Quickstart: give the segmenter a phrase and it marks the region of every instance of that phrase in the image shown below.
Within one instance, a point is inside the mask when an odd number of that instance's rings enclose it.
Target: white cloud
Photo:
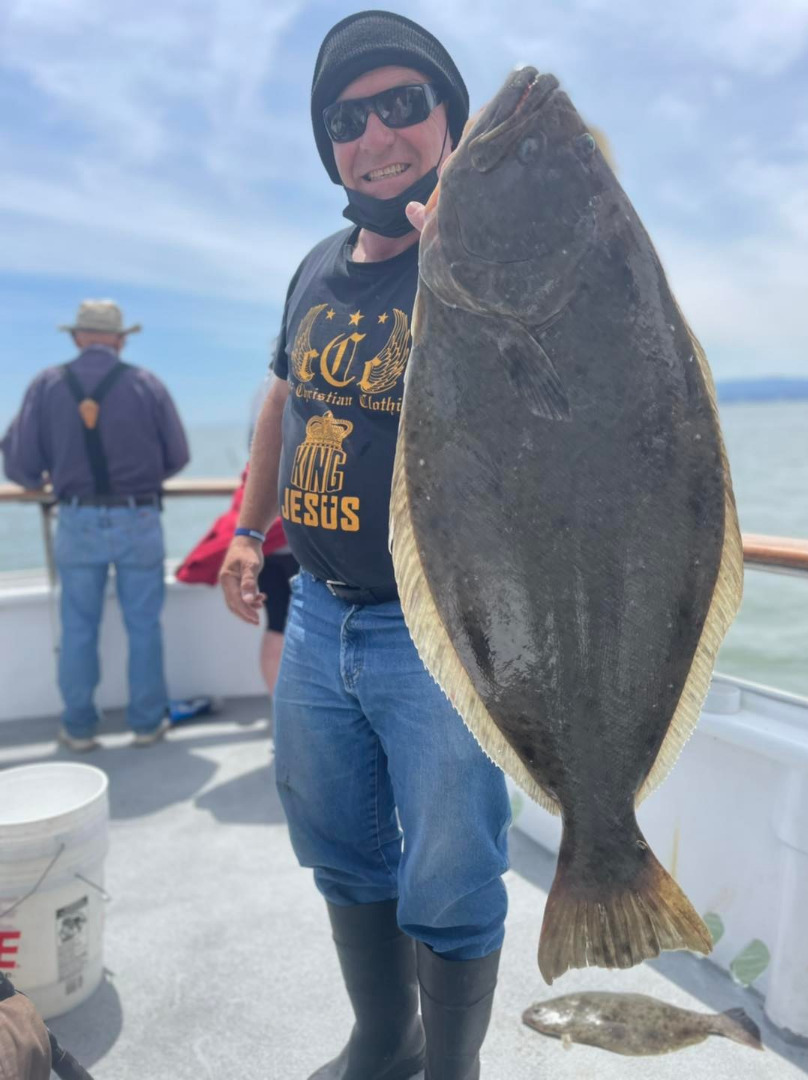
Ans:
[[[278,210],[267,209],[252,216],[184,200],[181,192],[133,179],[111,169],[108,175],[94,173],[74,188],[49,179],[23,181],[14,175],[0,173],[0,207],[7,215],[0,255],[0,268],[11,271],[100,278],[178,290],[263,300],[282,291],[294,266],[319,234],[289,224]]]
[[[715,97],[721,99],[728,97],[732,92],[734,85],[733,80],[722,75],[714,75],[711,80],[711,88]]]
[[[808,155],[788,161],[758,160],[750,155],[742,157],[727,175],[727,184],[746,197],[783,235],[808,241]]]
[[[437,8],[426,0],[420,0],[414,17],[447,36],[461,39],[470,51],[483,57],[490,51],[491,40],[507,35],[514,42],[552,42],[561,44],[561,55],[573,61],[586,56],[587,46],[606,40],[610,34],[623,45],[635,44],[640,51],[650,39],[656,41],[670,54],[686,55],[694,50],[729,69],[775,76],[798,61],[808,45],[808,0],[679,0],[675,5],[659,0],[568,0],[564,3],[533,4],[522,0],[500,0],[495,4],[482,0],[444,0]]]
[[[288,48],[306,32],[307,0],[115,0],[4,0],[4,62],[35,125],[7,110],[0,139],[0,270],[99,279],[191,293],[276,303],[296,262],[310,244],[339,224],[340,192],[326,181],[312,142],[308,112],[308,71]],[[552,69],[611,134],[626,165],[628,187],[643,179],[636,201],[649,207],[653,231],[684,310],[703,339],[748,364],[774,350],[785,366],[806,370],[808,333],[802,321],[804,283],[808,278],[808,129],[802,116],[788,139],[738,124],[707,139],[711,107],[727,108],[761,75],[774,81],[804,55],[808,33],[808,0],[682,0],[678,5],[640,0],[446,0],[441,4],[417,0],[404,12],[427,26],[450,47],[476,96],[495,90],[510,65],[525,61]],[[651,83],[655,59],[694,73],[698,85],[659,78],[642,107],[642,132],[634,93]],[[719,242],[708,215],[721,197],[731,196],[744,211]],[[721,174],[707,177],[690,149],[697,139]],[[335,21],[357,5],[333,3]],[[310,64],[318,42],[304,44]],[[766,153],[773,138],[781,139],[777,153]]]
[[[0,264],[7,271],[91,277],[213,294],[262,298],[283,288],[296,261],[327,227],[318,230],[318,216],[326,217],[328,204],[307,119],[271,109],[266,90],[281,66],[284,32],[301,4],[292,0],[165,0],[160,7],[135,0],[117,0],[113,11],[101,0],[13,0],[5,13],[4,67],[29,83],[28,108],[36,112],[37,137],[6,115],[0,183],[0,210],[6,218]],[[299,224],[267,193],[267,182],[291,179],[289,162],[317,164],[317,180],[299,177],[299,190],[311,183],[313,200],[307,220]]]
[[[667,137],[676,136],[687,141],[692,141],[698,133],[701,110],[692,102],[679,95],[669,92],[665,92],[649,104],[650,112],[656,116],[666,125],[668,133]]]
[[[48,99],[49,107],[75,131],[93,134],[102,148],[132,162],[152,161],[170,151],[183,126],[172,123],[171,110],[181,108],[197,113],[210,129],[210,138],[229,139],[233,130],[252,123],[262,85],[269,79],[284,30],[301,5],[293,0],[237,0],[168,0],[159,7],[134,0],[117,0],[113,8],[101,0],[12,0],[5,31],[5,66],[22,74]]]
[[[786,142],[785,150],[789,151],[795,151],[808,153],[808,121],[802,120],[795,125]]]
[[[702,46],[713,55],[719,57],[738,69],[772,76],[786,69],[798,60],[808,44],[808,3],[802,0],[741,0],[728,3],[723,0],[714,0],[711,4],[695,6],[704,16]]]
[[[656,240],[669,280],[686,318],[710,355],[712,350],[719,350],[720,362],[712,362],[717,377],[778,373],[805,369],[807,339],[804,314],[805,282],[808,278],[808,252],[803,245],[783,239],[778,242],[767,236],[755,235],[718,248],[700,244],[692,238],[683,244],[677,235],[659,233]]]
[[[717,200],[732,200],[736,218],[733,235],[718,240],[712,232],[710,241],[701,238],[696,221],[688,231],[673,232],[670,228],[657,229],[656,238],[678,298],[698,335],[722,349],[722,364],[730,365],[729,374],[805,370],[808,365],[808,329],[805,318],[805,293],[808,280],[808,152],[775,159],[756,157],[745,143],[729,154],[718,186],[700,207],[690,208],[705,224]],[[798,145],[797,136],[785,139],[788,145]]]
[[[692,218],[696,218],[706,211],[707,198],[698,191],[683,187],[681,183],[670,180],[663,180],[656,191],[656,195],[661,204]],[[697,227],[695,223],[693,227]]]
[[[602,9],[616,21],[634,27],[654,28],[655,36],[674,54],[694,49],[711,60],[733,70],[771,77],[786,70],[800,58],[808,43],[808,3],[804,0],[705,0],[681,0],[674,5],[661,2],[649,3],[645,0],[618,0]]]

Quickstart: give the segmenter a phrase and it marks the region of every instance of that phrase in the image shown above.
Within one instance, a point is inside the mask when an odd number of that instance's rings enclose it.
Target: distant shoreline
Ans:
[[[746,402],[765,402],[808,399],[808,379],[789,377],[771,377],[769,378],[722,380],[715,383],[719,403],[724,404]]]

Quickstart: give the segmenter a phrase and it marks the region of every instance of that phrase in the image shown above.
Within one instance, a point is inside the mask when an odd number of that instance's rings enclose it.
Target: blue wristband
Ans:
[[[250,528],[237,527],[235,530],[234,536],[248,536],[258,541],[263,544],[266,538],[264,533]]]

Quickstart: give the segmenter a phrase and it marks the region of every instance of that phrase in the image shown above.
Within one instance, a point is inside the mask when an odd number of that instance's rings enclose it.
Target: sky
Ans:
[[[312,244],[343,226],[344,191],[329,181],[314,147],[309,109],[310,78],[320,41],[334,23],[365,5],[327,0],[2,0],[0,21],[0,432],[15,413],[26,385],[39,369],[71,358],[71,341],[55,327],[72,319],[82,298],[113,297],[145,332],[130,339],[124,358],[154,370],[166,381],[188,425],[246,422],[252,397],[264,377],[289,278]],[[447,47],[467,81],[473,110],[495,93],[513,66],[528,63],[556,75],[583,116],[608,134],[622,182],[659,251],[680,306],[706,350],[716,379],[808,372],[808,0],[530,0],[415,0],[387,5],[428,27]]]

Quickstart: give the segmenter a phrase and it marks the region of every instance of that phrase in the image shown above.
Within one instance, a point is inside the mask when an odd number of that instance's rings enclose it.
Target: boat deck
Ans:
[[[105,979],[90,1000],[50,1024],[60,1041],[100,1080],[302,1080],[340,1049],[351,1023],[322,900],[293,856],[273,779],[271,728],[265,699],[232,699],[218,717],[172,730],[164,742],[143,750],[131,750],[120,712],[106,716],[100,751],[73,756],[55,745],[55,718],[3,722],[0,767],[69,758],[100,766],[110,777],[111,832],[105,884],[110,896],[105,934]],[[485,1080],[633,1080],[666,1080],[689,1075],[704,1080],[796,1080],[808,1071],[808,1044],[788,1041],[764,1018],[758,994],[739,988],[709,963],[684,954],[670,954],[628,972],[571,971],[549,989],[536,968],[537,938],[555,859],[517,830],[511,833],[510,913],[491,1028],[482,1054]],[[522,1026],[520,1013],[535,1000],[582,989],[644,992],[676,1005],[712,1012],[742,1005],[760,1026],[767,1052],[759,1053],[718,1037],[666,1057],[626,1058],[579,1045],[569,1049]]]

